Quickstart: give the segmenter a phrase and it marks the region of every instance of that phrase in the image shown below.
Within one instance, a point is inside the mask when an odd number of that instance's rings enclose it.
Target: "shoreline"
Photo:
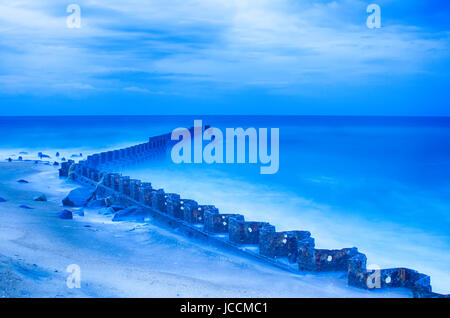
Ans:
[[[23,290],[6,297],[58,297],[410,297],[410,291],[398,289],[371,292],[347,286],[345,279],[340,278],[340,274],[290,274],[199,242],[185,237],[175,231],[154,226],[151,221],[144,224],[123,222],[113,223],[93,209],[85,209],[85,217],[75,216],[74,220],[60,220],[56,213],[63,209],[60,201],[75,185],[59,179],[55,167],[22,162],[0,163],[0,195],[9,201],[0,204],[0,223],[2,239],[0,254],[11,262],[20,262],[36,268],[38,273],[44,275],[45,279],[38,275],[25,275],[11,265],[2,265],[2,269],[15,274]],[[65,282],[67,275],[64,269],[71,264],[79,264],[82,270],[82,289],[67,289]],[[49,197],[49,202],[34,202],[33,197],[43,192]],[[31,180],[30,184],[18,184],[16,180],[27,177]],[[24,210],[17,207],[22,204],[28,204],[33,210]],[[214,271],[213,278],[209,271]]]

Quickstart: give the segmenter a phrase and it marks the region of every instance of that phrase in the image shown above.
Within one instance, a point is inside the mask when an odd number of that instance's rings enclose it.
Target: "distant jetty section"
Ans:
[[[182,198],[179,194],[167,193],[162,189],[154,189],[151,184],[112,172],[119,165],[132,165],[141,161],[149,161],[166,156],[175,142],[171,140],[171,133],[149,138],[148,142],[122,149],[104,152],[88,156],[87,160],[76,163],[72,160],[62,163],[59,174],[85,186],[95,189],[94,200],[102,200],[108,205],[118,204],[129,207],[138,206],[143,214],[178,230],[188,236],[207,240],[225,248],[292,272],[346,272],[349,286],[372,290],[383,288],[406,288],[412,290],[412,296],[418,298],[448,298],[448,296],[432,292],[429,276],[409,268],[367,269],[367,257],[355,247],[336,250],[316,249],[314,239],[309,231],[293,231],[277,232],[275,226],[265,222],[247,221],[242,214],[222,214],[216,206],[200,204],[194,200]]]

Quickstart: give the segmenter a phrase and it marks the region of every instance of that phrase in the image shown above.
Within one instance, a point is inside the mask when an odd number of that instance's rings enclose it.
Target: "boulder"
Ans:
[[[0,198],[0,203],[6,202],[7,200],[1,197]]]
[[[105,205],[105,200],[103,199],[99,199],[101,200],[91,200],[88,202],[87,202],[86,206],[90,208],[101,207],[105,206],[106,204]]]
[[[117,212],[121,210],[124,210],[125,208],[124,206],[116,205],[111,205],[110,208],[115,212]]]
[[[47,201],[47,198],[45,194],[41,194],[41,195],[35,198],[34,201],[44,202]]]
[[[44,154],[41,152],[40,153],[39,151],[38,156],[40,159],[47,158],[52,158],[48,155]]]
[[[83,187],[72,190],[69,194],[68,194],[66,198],[62,200],[63,205],[65,206],[69,206],[73,207],[78,206],[83,206],[92,198],[94,191]]]
[[[119,221],[144,221],[144,220],[148,215],[142,208],[135,206],[131,206],[116,213],[113,218],[112,221],[116,222]]]
[[[111,215],[116,213],[116,211],[110,207],[107,208],[99,212],[100,214],[107,215]]]
[[[34,209],[26,205],[20,205],[19,208],[26,209]]]
[[[30,182],[27,181],[27,180],[21,179],[16,182],[21,183],[25,184]]]
[[[73,219],[73,215],[71,211],[67,210],[64,210],[58,213],[58,217],[62,219]]]

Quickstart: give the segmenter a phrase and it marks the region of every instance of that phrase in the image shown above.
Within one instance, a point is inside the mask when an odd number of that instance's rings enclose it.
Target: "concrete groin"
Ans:
[[[406,288],[412,291],[413,298],[440,298],[449,296],[432,292],[429,276],[407,268],[397,268],[373,270],[367,268],[367,257],[355,247],[332,250],[315,248],[315,240],[308,231],[293,231],[277,232],[275,226],[263,221],[247,221],[242,214],[220,213],[217,207],[210,205],[202,205],[193,200],[182,198],[179,194],[167,193],[162,189],[154,189],[150,183],[138,180],[113,172],[114,167],[122,165],[131,165],[141,161],[152,160],[166,155],[173,142],[169,134],[149,138],[148,142],[122,149],[91,155],[86,160],[76,163],[72,160],[62,163],[59,174],[83,185],[95,188],[96,198],[108,198],[109,204],[120,204],[126,206],[138,206],[157,221],[176,228],[189,236],[207,240],[226,248],[292,272],[346,272],[349,286],[372,290],[383,288]]]

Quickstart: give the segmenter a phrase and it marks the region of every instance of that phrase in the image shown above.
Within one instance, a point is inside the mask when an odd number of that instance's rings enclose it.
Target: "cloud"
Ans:
[[[148,89],[137,87],[127,87],[125,88],[124,89],[124,90],[134,92],[143,93],[147,94],[151,93]]]
[[[82,12],[82,29],[70,29],[66,27],[66,3],[46,0],[39,2],[6,0],[0,6],[0,27],[3,31],[0,41],[0,93],[14,93],[21,92],[39,94],[43,91],[63,93],[81,89],[86,85],[108,91],[137,89],[145,85],[145,90],[195,93],[196,90],[223,90],[259,87],[281,92],[296,92],[302,85],[373,80],[386,73],[395,76],[429,72],[428,64],[448,56],[448,32],[435,33],[405,24],[389,24],[378,30],[369,30],[365,25],[365,2],[357,0],[329,1],[305,1],[187,0],[156,1],[132,0],[125,2],[116,0],[106,1],[87,0],[79,2]]]

